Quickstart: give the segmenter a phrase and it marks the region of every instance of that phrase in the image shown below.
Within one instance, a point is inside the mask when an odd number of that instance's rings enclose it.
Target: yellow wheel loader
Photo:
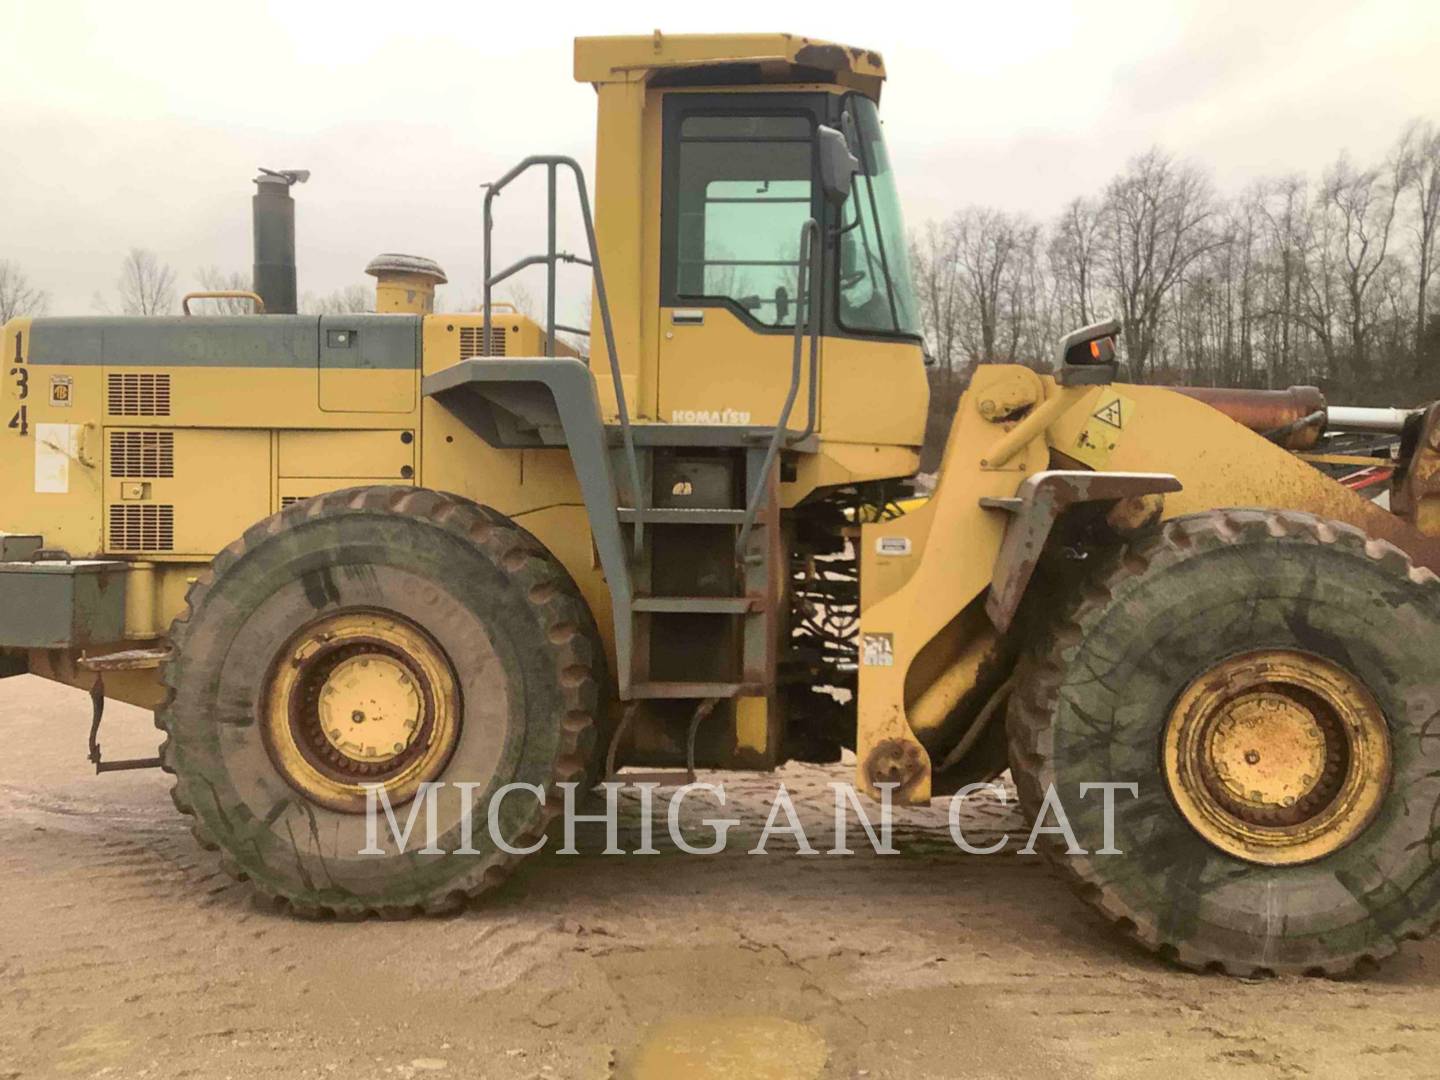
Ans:
[[[1030,815],[1063,798],[1079,843],[1049,831],[1050,855],[1086,900],[1142,945],[1192,969],[1333,973],[1388,954],[1440,917],[1440,609],[1436,410],[1342,416],[1313,391],[1193,391],[1116,383],[1116,323],[1081,329],[1058,344],[1052,370],[981,364],[958,407],[932,496],[911,503],[927,406],[925,356],[897,192],[877,110],[885,71],[877,53],[790,35],[655,36],[578,39],[573,74],[598,96],[595,202],[573,159],[532,157],[488,187],[483,214],[485,308],[474,314],[432,311],[442,268],[414,255],[378,257],[375,315],[295,315],[293,170],[257,178],[254,315],[13,319],[1,329],[0,674],[32,673],[91,691],[96,770],[157,766],[174,775],[174,801],[229,871],[300,914],[352,917],[448,911],[501,883],[562,805],[555,788],[632,765],[768,770],[787,760],[830,762],[853,750],[858,787],[915,805],[1010,769]],[[1348,459],[1316,449],[1321,431],[1344,423],[1385,425],[1400,436],[1388,509],[1348,489],[1323,471]],[[548,191],[544,252],[497,269],[491,232],[503,194],[525,177]],[[376,792],[400,811],[437,786],[435,850],[365,854]],[[166,739],[155,760],[106,761],[97,735],[107,698],[152,708]],[[592,268],[591,346],[556,320],[555,270],[570,261]],[[549,287],[544,324],[491,301],[491,289],[526,267],[543,267]],[[587,251],[556,249],[561,206],[583,225]],[[528,785],[549,799],[491,799],[507,785]]]

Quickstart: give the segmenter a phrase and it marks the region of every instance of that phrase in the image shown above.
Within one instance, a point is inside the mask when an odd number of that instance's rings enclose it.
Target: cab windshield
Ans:
[[[898,333],[917,336],[921,333],[908,256],[907,240],[898,195],[875,103],[862,95],[849,95],[842,123],[852,152],[861,164],[843,208],[839,266],[839,322],[845,329],[864,332]]]

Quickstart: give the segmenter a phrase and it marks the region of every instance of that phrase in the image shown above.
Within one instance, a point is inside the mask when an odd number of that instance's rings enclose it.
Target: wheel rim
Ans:
[[[1272,649],[1245,653],[1216,664],[1188,686],[1171,710],[1163,740],[1163,766],[1171,796],[1187,821],[1207,842],[1238,858],[1264,865],[1286,865],[1316,860],[1339,850],[1363,832],[1380,808],[1390,780],[1391,752],[1388,728],[1377,702],[1359,680],[1329,660],[1296,651]]]
[[[274,665],[262,703],[264,735],[273,760],[289,784],[310,800],[339,811],[358,813],[366,810],[367,788],[381,783],[392,806],[413,798],[422,783],[437,779],[458,742],[460,723],[459,683],[443,650],[419,627],[397,615],[355,610],[325,617],[294,634]]]

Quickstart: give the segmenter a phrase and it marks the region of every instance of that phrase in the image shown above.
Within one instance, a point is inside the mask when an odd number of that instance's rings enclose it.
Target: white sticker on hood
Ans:
[[[38,494],[69,494],[71,461],[78,457],[80,425],[52,423],[37,423],[35,427],[35,470],[34,491]]]

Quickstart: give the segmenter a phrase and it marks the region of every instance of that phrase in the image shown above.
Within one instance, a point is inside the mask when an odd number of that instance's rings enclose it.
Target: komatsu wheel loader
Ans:
[[[1075,831],[1099,838],[1107,824],[1081,785],[1133,785],[1116,799],[1110,831],[1079,851],[1049,835],[1053,859],[1084,898],[1139,943],[1189,968],[1340,972],[1426,932],[1440,913],[1440,445],[1436,408],[1398,415],[1402,435],[1388,509],[1332,480],[1308,459],[1330,414],[1316,392],[1195,391],[1117,383],[1116,323],[1079,330],[1060,342],[1048,373],[1027,366],[982,364],[956,412],[932,496],[897,513],[912,492],[929,399],[918,313],[892,164],[879,120],[881,56],[789,34],[580,38],[573,72],[598,101],[594,214],[573,160],[530,157],[491,186],[484,198],[485,304],[480,314],[436,313],[434,262],[381,256],[375,315],[296,315],[292,186],[304,174],[264,172],[256,182],[256,315],[16,319],[4,326],[0,397],[0,664],[91,691],[96,769],[153,765],[173,774],[176,805],[227,869],[299,914],[357,917],[452,910],[504,881],[561,801],[505,800],[498,821],[501,842],[474,828],[471,850],[364,855],[367,799],[382,789],[391,806],[444,783],[436,814],[449,839],[504,785],[593,782],[622,764],[768,770],[785,761],[856,760],[856,784],[914,805],[1011,768],[1027,812],[1042,810],[1052,788],[1067,800]],[[503,269],[490,264],[495,201],[521,176],[546,181],[545,251]],[[154,761],[106,761],[96,737],[106,698],[154,709],[164,744]],[[592,347],[575,349],[556,320],[555,269],[563,261],[593,267]],[[491,301],[492,288],[526,266],[545,269],[550,296],[544,324]],[[573,190],[588,252],[555,248],[560,200]]]

